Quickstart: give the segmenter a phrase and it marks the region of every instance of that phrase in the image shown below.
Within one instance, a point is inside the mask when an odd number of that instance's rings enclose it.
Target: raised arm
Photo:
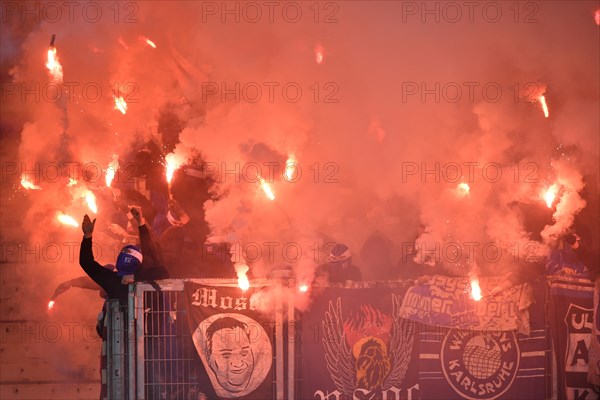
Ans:
[[[140,247],[142,251],[143,260],[141,268],[136,275],[138,280],[155,280],[168,278],[168,274],[162,263],[162,257],[153,238],[150,230],[147,225],[145,220],[143,217],[141,209],[137,208],[132,208],[130,211],[138,225],[140,240]]]
[[[87,213],[84,217],[82,224],[82,228],[84,235],[80,249],[79,262],[82,268],[91,279],[103,288],[106,292],[110,292],[113,287],[120,284],[120,279],[112,272],[102,267],[99,263],[95,261],[92,250],[92,236],[96,220],[91,221]]]

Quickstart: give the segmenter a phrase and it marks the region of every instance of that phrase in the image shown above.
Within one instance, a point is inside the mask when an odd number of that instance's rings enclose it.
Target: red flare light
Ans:
[[[88,207],[93,213],[97,213],[98,211],[95,195],[89,190],[85,193],[85,197],[86,203]]]
[[[62,66],[59,61],[56,48],[52,45],[48,50],[47,55],[47,59],[46,66],[53,81],[57,83],[61,83],[63,79],[63,73]]]
[[[549,112],[545,97],[543,94],[542,96],[540,96],[539,100],[542,106],[543,111],[546,118],[550,117],[549,116]]]
[[[471,285],[471,292],[472,298],[476,301],[480,301],[482,298],[481,287],[480,289],[479,280],[476,278],[472,278],[470,283]]]
[[[39,190],[43,189],[39,186],[33,183],[29,182],[26,175],[23,175],[20,182],[22,187],[28,190]]]
[[[269,184],[262,178],[260,178],[260,185],[263,191],[267,197],[268,198],[273,201],[274,199],[275,201],[275,196]]]
[[[55,301],[54,300],[50,300],[48,303],[47,308],[49,311],[53,309],[55,305]]]
[[[117,155],[113,155],[113,159],[109,164],[107,170],[106,169],[105,182],[107,187],[110,187],[117,171],[119,167],[118,158],[117,160]]]
[[[596,10],[596,11],[594,15],[595,21],[598,27],[599,25],[600,27],[600,9]]]
[[[157,48],[156,44],[153,41],[146,37],[142,36],[140,36],[139,39],[151,47],[155,49]]]
[[[126,114],[128,106],[124,98],[121,96],[118,97],[114,96],[115,104],[115,109],[118,109],[122,114]]]
[[[558,193],[558,186],[556,185],[552,185],[551,187],[546,190],[543,194],[543,197],[545,201],[548,208],[551,208],[555,200]]]
[[[299,291],[303,293],[306,293],[308,291],[309,287],[307,284],[301,284],[298,288]]]
[[[324,60],[324,49],[321,47],[323,46],[317,46],[315,49],[315,60],[318,65],[322,64]]]
[[[72,217],[63,213],[59,212],[57,215],[57,220],[62,224],[67,226],[78,227],[79,225],[77,221]]]

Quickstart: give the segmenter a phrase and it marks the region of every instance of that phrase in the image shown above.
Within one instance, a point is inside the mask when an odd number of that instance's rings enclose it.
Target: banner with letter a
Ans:
[[[599,398],[598,387],[588,383],[588,376],[590,356],[590,346],[593,338],[594,290],[595,284],[588,279],[561,275],[553,275],[548,277],[548,284],[550,288],[550,305],[549,316],[555,352],[557,368],[556,374],[557,382],[558,398],[565,399],[591,400]]]

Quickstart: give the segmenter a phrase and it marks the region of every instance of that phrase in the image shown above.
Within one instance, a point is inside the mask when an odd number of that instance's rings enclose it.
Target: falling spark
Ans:
[[[294,155],[290,155],[287,160],[286,163],[285,176],[288,181],[290,181],[293,179],[295,171],[296,171],[296,161]]]
[[[594,17],[595,17],[595,21],[598,26],[600,26],[600,9],[596,10]]]
[[[268,198],[271,200],[275,200],[275,196],[271,188],[267,182],[262,178],[260,178],[260,184],[262,189],[267,197]]]
[[[63,78],[63,73],[62,66],[59,61],[56,48],[52,45],[48,50],[47,55],[47,59],[46,66],[54,82],[58,83],[62,82]]]
[[[129,48],[122,38],[120,37],[119,36],[118,42],[124,49],[129,50]]]
[[[117,96],[113,96],[115,101],[115,109],[118,109],[122,114],[126,114],[128,106],[125,100],[122,96],[116,97]]]
[[[43,189],[39,186],[33,183],[29,182],[26,175],[23,175],[21,179],[21,186],[26,189],[29,190],[39,190]]]
[[[324,60],[324,49],[320,45],[315,48],[315,60],[318,65],[322,64]]]
[[[55,302],[54,300],[50,300],[48,303],[47,309],[50,310],[52,310],[54,308]]]
[[[309,288],[307,284],[301,284],[298,289],[299,289],[300,292],[305,293],[307,292]]]
[[[80,226],[79,225],[76,220],[72,217],[63,213],[59,212],[57,215],[57,219],[61,224],[76,227]]]
[[[158,47],[156,45],[153,41],[146,37],[142,36],[141,36],[138,38],[147,44],[151,47],[155,49]]]
[[[476,278],[472,278],[470,282],[471,286],[471,292],[472,298],[476,301],[480,301],[482,298],[481,287],[480,289],[479,280]]]
[[[95,195],[89,190],[88,190],[85,195],[85,199],[88,207],[93,213],[97,213],[98,212]]]
[[[556,198],[557,192],[558,194],[558,189],[557,185],[553,185],[545,191],[543,195],[543,197],[545,201],[548,208],[551,208]]]
[[[542,106],[543,111],[546,118],[550,117],[549,116],[549,112],[545,97],[543,94],[539,99]]]
[[[119,168],[118,157],[117,155],[113,155],[113,159],[109,164],[107,170],[106,169],[105,182],[107,187],[110,187],[115,176],[116,172]]]

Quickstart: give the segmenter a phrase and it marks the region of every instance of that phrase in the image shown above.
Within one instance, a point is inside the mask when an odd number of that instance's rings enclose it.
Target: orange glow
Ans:
[[[548,208],[551,208],[556,198],[557,192],[558,194],[558,189],[557,185],[552,185],[551,187],[546,190],[543,194],[543,197],[545,201]]]
[[[72,217],[62,213],[60,211],[57,215],[57,219],[61,224],[74,227],[78,227],[79,225],[76,220]]]
[[[85,197],[86,203],[88,207],[93,213],[97,213],[98,212],[96,200],[95,195],[89,190],[85,193]]]
[[[33,183],[29,182],[26,175],[22,175],[21,182],[20,182],[22,187],[28,190],[39,190],[43,189],[39,186]]]
[[[114,97],[115,103],[115,109],[118,109],[122,114],[126,114],[128,106],[126,102],[122,96],[119,96],[118,99],[115,95]]]
[[[595,21],[598,26],[600,26],[600,9],[596,10],[594,17],[595,17]]]
[[[52,310],[54,308],[55,302],[56,301],[50,300],[48,303],[47,309],[50,310]]]
[[[107,187],[110,187],[115,176],[117,169],[118,171],[119,165],[117,155],[113,155],[113,160],[110,162],[106,171],[105,182]]]
[[[463,197],[469,194],[470,192],[470,186],[466,183],[462,182],[458,184],[456,190],[459,196]]]
[[[269,184],[262,178],[260,180],[260,184],[263,191],[267,197],[268,198],[271,200],[275,200],[275,196]]]
[[[543,111],[546,118],[550,117],[549,116],[549,112],[545,97],[543,94],[539,99],[542,106]]]
[[[151,40],[148,38],[143,36],[139,36],[140,40],[141,40],[147,44],[151,47],[155,49],[157,48],[156,44]]]
[[[482,298],[481,287],[480,289],[479,280],[476,278],[472,278],[470,283],[471,285],[471,292],[472,298],[476,301],[480,301]]]
[[[288,181],[292,180],[294,176],[294,174],[296,170],[296,161],[294,155],[290,155],[287,160],[286,163],[285,176]]]
[[[166,166],[166,179],[169,184],[171,184],[173,177],[175,171],[181,166],[182,162],[182,161],[178,159],[176,155],[173,153],[168,153],[165,158]]]
[[[56,48],[52,46],[49,48],[48,53],[47,59],[46,66],[54,82],[58,82],[58,83],[62,82],[63,78],[63,73],[62,66],[59,61]]]
[[[324,60],[324,51],[323,47],[319,45],[315,49],[315,60],[318,65],[322,64]]]
[[[238,287],[243,291],[245,291],[249,289],[250,285],[249,280],[246,274],[248,267],[244,268],[240,268],[237,272],[238,278]]]

